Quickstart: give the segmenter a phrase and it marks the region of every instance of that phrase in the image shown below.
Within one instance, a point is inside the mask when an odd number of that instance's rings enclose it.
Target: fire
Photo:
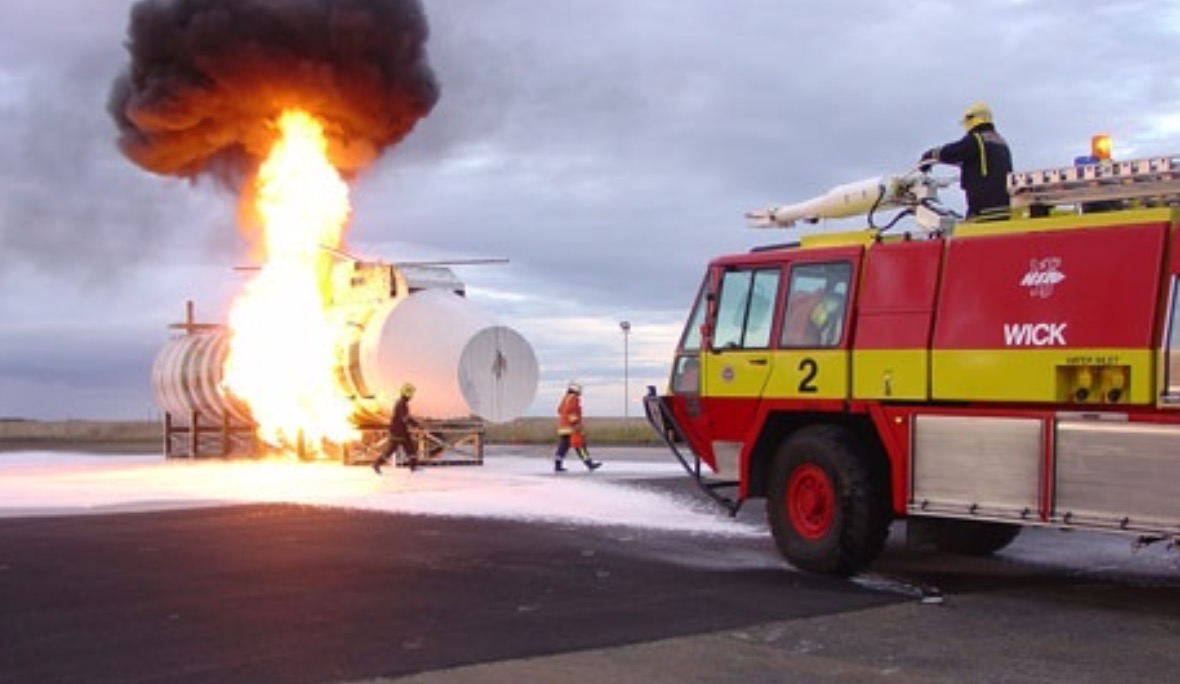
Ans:
[[[257,208],[263,231],[263,266],[234,303],[229,316],[231,343],[224,371],[225,382],[233,393],[247,402],[257,423],[259,437],[273,446],[290,448],[302,442],[315,451],[324,440],[340,444],[355,440],[359,435],[351,420],[354,405],[340,392],[336,379],[338,332],[326,314],[331,258],[325,248],[340,248],[350,213],[349,188],[329,160],[323,128],[314,117],[303,111],[286,111],[278,122],[279,137],[256,177]]]

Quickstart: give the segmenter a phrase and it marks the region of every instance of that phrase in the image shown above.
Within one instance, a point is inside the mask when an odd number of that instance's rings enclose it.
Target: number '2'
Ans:
[[[798,391],[801,393],[814,393],[818,392],[817,386],[813,383],[818,373],[818,364],[815,359],[808,357],[804,357],[800,362],[797,369],[804,374],[798,385]]]

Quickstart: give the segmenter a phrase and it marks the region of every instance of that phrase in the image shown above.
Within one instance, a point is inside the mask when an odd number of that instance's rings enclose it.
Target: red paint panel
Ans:
[[[938,349],[1073,348],[1126,348],[1150,347],[1165,245],[1166,224],[1156,223],[1113,227],[965,238],[949,241],[943,278],[943,294],[935,326],[934,347]]]
[[[690,410],[689,403],[700,400],[696,397],[689,398],[681,395],[674,395],[667,398],[673,414],[683,430],[685,438],[695,453],[712,468],[716,469],[716,459],[712,449],[712,445],[707,427],[707,417],[698,410]]]
[[[928,311],[932,308],[936,289],[939,265],[944,244],[942,240],[917,241],[876,244],[870,249],[866,259],[864,281],[861,294],[860,305],[864,309],[876,312],[885,311]]]
[[[910,485],[910,443],[911,409],[874,404],[869,407],[870,414],[885,448],[886,454],[890,462],[892,502],[893,511],[899,515],[904,515],[909,497]]]
[[[702,397],[705,409],[710,418],[712,430],[711,439],[725,441],[742,441],[745,437],[755,416],[758,415],[759,397],[742,398],[728,397],[723,398],[713,397]]]
[[[929,340],[939,271],[944,245],[942,240],[877,244],[869,250],[866,260],[863,284],[861,288],[854,346],[860,349],[889,349],[926,348]]]
[[[1180,226],[1172,231],[1172,242],[1173,246],[1171,254],[1171,260],[1170,273],[1175,274],[1180,274],[1180,249],[1177,249],[1177,236],[1180,235]]]
[[[929,312],[921,313],[896,313],[861,315],[857,323],[855,347],[859,349],[888,350],[927,349],[933,315]]]

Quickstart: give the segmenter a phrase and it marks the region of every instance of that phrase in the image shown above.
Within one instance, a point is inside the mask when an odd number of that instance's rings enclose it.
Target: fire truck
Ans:
[[[938,201],[938,191],[950,183],[921,170],[840,186],[810,201],[748,214],[756,226],[787,226],[854,217],[857,230],[808,230],[798,240],[716,258],[709,264],[677,348],[666,393],[649,388],[645,403],[648,420],[706,494],[735,513],[745,500],[765,497],[768,523],[777,547],[790,564],[802,570],[847,577],[866,568],[881,552],[893,520],[905,519],[909,534],[948,552],[981,555],[1004,549],[1026,525],[1121,533],[1143,543],[1180,541],[1180,193],[1180,155],[1123,161],[1087,158],[1084,163],[1008,175],[1011,209],[999,220],[964,220]]]

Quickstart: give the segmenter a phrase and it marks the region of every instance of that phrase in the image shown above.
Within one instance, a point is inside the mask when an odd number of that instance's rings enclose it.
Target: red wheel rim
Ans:
[[[813,541],[824,537],[831,528],[836,507],[835,494],[831,481],[826,472],[818,466],[810,463],[801,465],[792,472],[788,483],[786,499],[783,503],[789,520],[794,528],[803,538]]]

